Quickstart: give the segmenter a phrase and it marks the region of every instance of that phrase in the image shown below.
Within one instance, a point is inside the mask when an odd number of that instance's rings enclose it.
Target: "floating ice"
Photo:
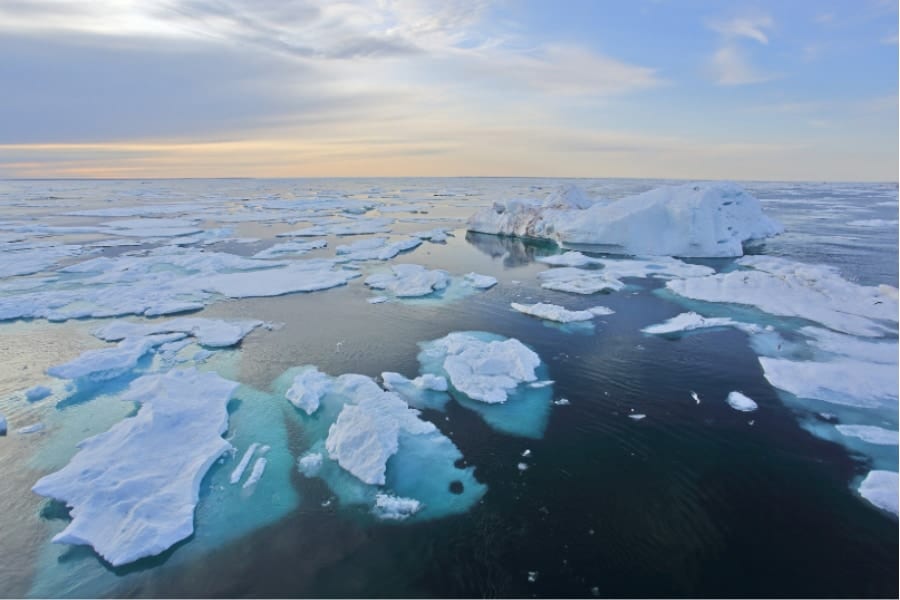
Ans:
[[[165,343],[181,339],[186,334],[180,333],[167,334],[125,339],[114,348],[106,348],[86,351],[75,359],[65,364],[53,366],[47,369],[47,374],[56,377],[66,379],[74,379],[85,378],[92,381],[102,381],[116,378],[130,371],[136,367],[140,359],[154,348]]]
[[[253,442],[247,449],[238,464],[232,472],[230,476],[230,483],[235,484],[239,482],[245,471],[256,450],[261,445],[257,442]]]
[[[297,408],[302,410],[309,415],[313,414],[319,407],[320,398],[328,391],[331,384],[332,378],[312,366],[306,367],[295,376],[290,387],[285,394],[286,398]]]
[[[433,243],[443,243],[447,241],[447,237],[451,235],[449,229],[443,228],[436,228],[431,230],[415,232],[412,235],[419,238],[431,241]]]
[[[879,364],[845,358],[826,362],[812,361],[797,361],[779,358],[759,357],[766,378],[774,387],[788,392],[800,398],[810,398],[847,406],[870,407],[897,407],[897,364]]]
[[[212,465],[231,446],[221,437],[228,425],[227,402],[238,385],[215,374],[189,369],[141,377],[133,382],[122,400],[141,404],[137,414],[118,423],[106,432],[87,439],[79,444],[79,451],[64,468],[40,479],[32,488],[36,493],[64,502],[71,508],[72,521],[53,541],[60,543],[90,545],[114,567],[145,557],[158,554],[191,534],[201,480]]]
[[[385,296],[375,296],[367,299],[368,304],[378,304],[383,303],[388,301],[388,298]]]
[[[547,380],[546,368],[535,353],[517,340],[483,332],[455,332],[439,339],[419,345],[423,348],[418,357],[424,373],[445,376],[451,385],[450,392],[462,406],[478,412],[493,428],[516,435],[537,438],[543,434],[551,406],[552,386],[530,387],[530,383]]]
[[[547,320],[563,323],[586,321],[593,319],[598,314],[591,310],[587,310],[571,311],[557,305],[546,303],[527,304],[511,303],[511,307],[516,311],[528,315]],[[600,314],[610,314],[601,312]]]
[[[463,276],[465,281],[477,289],[489,289],[498,283],[497,278],[490,276],[471,272]]]
[[[107,341],[117,341],[129,338],[145,337],[157,334],[176,333],[182,333],[194,337],[200,345],[211,347],[229,347],[237,344],[254,329],[264,324],[260,320],[229,321],[201,318],[179,318],[173,320],[157,322],[137,323],[126,321],[114,321],[99,328],[93,332],[94,336]]]
[[[872,504],[881,509],[892,513],[898,516],[898,473],[884,470],[872,470],[865,478],[860,485],[859,490],[860,495]]]
[[[640,331],[650,334],[662,335],[705,328],[724,327],[733,327],[749,333],[757,333],[763,330],[757,325],[738,322],[726,317],[704,317],[694,312],[686,312],[673,317],[662,323],[645,327]]]
[[[266,468],[267,460],[265,457],[257,457],[250,474],[242,487],[244,489],[254,486],[259,482]]]
[[[336,249],[338,256],[335,260],[344,261],[362,261],[379,260],[384,261],[393,258],[399,254],[413,249],[421,245],[422,240],[416,237],[409,237],[392,242],[388,242],[386,238],[373,238],[362,240],[353,244],[340,246]]]
[[[736,261],[744,269],[710,276],[671,281],[667,283],[667,288],[678,295],[698,300],[752,305],[765,312],[779,316],[798,317],[819,323],[833,330],[862,336],[877,337],[884,334],[887,329],[877,321],[898,322],[898,300],[883,288],[858,285],[845,280],[831,267],[820,265],[810,265],[773,257],[749,256]]]
[[[297,463],[298,470],[307,477],[314,477],[318,475],[323,463],[323,457],[321,453],[313,452],[312,453],[308,453],[298,458]]]
[[[52,391],[49,387],[37,385],[25,391],[25,396],[28,401],[33,402],[38,401],[47,397],[51,395]]]
[[[626,286],[617,279],[608,277],[603,270],[588,270],[571,267],[560,267],[539,273],[538,277],[542,282],[541,287],[546,289],[581,294],[591,294],[603,291],[617,291],[622,289]]]
[[[400,264],[391,266],[391,273],[377,273],[369,276],[364,283],[374,289],[386,289],[398,297],[416,297],[428,295],[436,291],[445,289],[450,282],[448,272],[438,269],[430,270],[420,265],[412,264]]]
[[[57,265],[60,260],[70,257],[81,255],[84,251],[80,245],[52,245],[16,250],[0,247],[0,278],[38,273],[49,269]]]
[[[862,339],[852,336],[838,333],[815,327],[803,327],[800,332],[811,338],[811,343],[814,347],[827,353],[875,363],[892,364],[896,365],[898,360],[898,342],[894,340],[878,340]]]
[[[629,418],[633,420],[641,420],[645,418],[646,416],[645,414],[637,413],[632,413],[634,414],[629,414],[628,417]]]
[[[755,411],[758,407],[757,403],[753,400],[740,392],[736,391],[731,391],[727,397],[727,403],[734,409],[743,412],[750,412]]]
[[[741,256],[743,242],[767,237],[782,232],[782,226],[764,215],[759,202],[734,183],[699,183],[664,187],[614,201],[589,200],[576,186],[567,186],[553,193],[543,201],[529,200],[512,200],[494,205],[475,214],[468,221],[468,230],[482,233],[548,239],[560,244],[603,244],[629,254],[698,257],[718,257]]]
[[[375,503],[372,511],[374,515],[380,519],[387,520],[405,520],[417,512],[422,508],[422,503],[415,499],[409,498],[404,498],[382,493],[375,495]]]
[[[253,258],[263,259],[276,258],[281,258],[285,256],[293,256],[305,254],[313,250],[326,247],[328,241],[324,240],[315,240],[307,242],[290,242],[274,245],[267,249],[254,254]]]
[[[426,373],[412,380],[396,372],[383,372],[381,376],[384,386],[387,390],[396,392],[405,399],[410,406],[420,409],[430,408],[442,410],[450,398],[446,393],[448,389],[448,383],[445,377]]]
[[[276,296],[299,292],[308,292],[322,290],[343,285],[360,274],[351,271],[333,270],[330,263],[322,261],[297,261],[285,267],[256,271],[214,275],[200,282],[201,290],[217,292],[231,298],[239,298]]]
[[[41,422],[38,422],[33,424],[26,426],[21,427],[16,430],[16,433],[21,434],[29,434],[41,432],[45,429],[45,425]]]
[[[898,445],[898,431],[886,429],[881,427],[868,425],[851,425],[837,425],[836,429],[843,435],[860,439],[865,442],[877,445]]]
[[[559,398],[553,402],[554,405],[563,406],[570,405],[570,401],[568,399],[564,398]]]
[[[521,462],[517,464],[517,468],[520,472],[524,472],[528,469],[528,465],[525,463]]]
[[[316,237],[331,235],[359,235],[385,233],[389,233],[394,220],[389,218],[371,218],[352,221],[318,225],[278,234],[279,237],[303,236]]]
[[[694,277],[710,275],[716,273],[712,268],[700,265],[690,264],[672,257],[658,256],[650,259],[630,258],[592,258],[574,250],[560,254],[537,258],[539,262],[555,266],[582,267],[592,266],[601,268],[604,275],[610,279],[618,279],[624,277],[644,278],[648,277],[665,279]]]

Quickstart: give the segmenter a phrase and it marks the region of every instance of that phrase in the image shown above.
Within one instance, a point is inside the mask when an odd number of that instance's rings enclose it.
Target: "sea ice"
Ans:
[[[464,280],[477,289],[489,289],[498,283],[497,279],[491,276],[479,274],[474,272],[471,272],[464,275]]]
[[[587,310],[571,311],[557,305],[545,303],[527,304],[511,303],[511,306],[515,311],[542,319],[563,323],[586,321],[593,319],[597,314],[591,310]]]
[[[200,345],[211,347],[229,347],[237,344],[254,329],[263,325],[262,321],[254,320],[230,321],[201,318],[179,318],[167,321],[139,323],[124,321],[114,321],[99,328],[93,332],[94,336],[107,341],[117,341],[129,338],[145,337],[157,334],[176,333],[182,333],[194,337]]]
[[[385,233],[389,233],[394,220],[389,218],[371,218],[358,220],[318,225],[278,234],[279,237],[303,236],[314,237],[321,237],[329,235],[359,235]]]
[[[810,398],[847,406],[870,407],[897,407],[897,364],[880,364],[846,358],[842,358],[826,362],[812,361],[797,361],[780,358],[760,357],[759,361],[763,369],[765,378],[775,387],[788,392],[800,398]]]
[[[493,234],[548,239],[560,244],[595,244],[611,246],[626,254],[696,257],[718,257],[741,256],[743,242],[767,237],[782,232],[782,226],[764,215],[760,203],[735,183],[699,183],[663,187],[615,201],[590,200],[576,186],[567,186],[549,195],[544,201],[530,200],[511,200],[503,203],[497,202],[470,217],[467,228],[471,231]]]
[[[819,323],[833,330],[860,336],[875,337],[883,335],[887,329],[877,321],[898,322],[898,302],[888,291],[878,287],[859,285],[845,280],[832,267],[799,263],[776,257],[748,256],[736,261],[743,269],[715,275],[670,281],[666,288],[679,295],[696,300],[752,305],[769,314],[790,317],[798,317]]]
[[[368,304],[378,304],[383,303],[388,301],[388,298],[385,296],[375,296],[367,299]]]
[[[256,450],[260,444],[254,441],[247,449],[236,467],[235,467],[230,476],[230,483],[235,484],[239,482],[245,471]]]
[[[184,333],[172,333],[170,334],[152,335],[144,337],[123,339],[115,348],[105,348],[87,351],[68,363],[49,367],[46,373],[54,377],[65,379],[75,379],[84,378],[94,381],[102,381],[116,378],[132,370],[138,363],[140,359],[153,349],[165,343],[178,340],[184,337]]]
[[[320,398],[328,391],[331,384],[332,378],[311,366],[303,368],[294,378],[290,387],[285,394],[286,398],[297,408],[302,410],[309,415],[313,414],[319,407]]]
[[[422,508],[422,503],[416,499],[399,497],[384,493],[380,493],[375,496],[375,503],[372,510],[373,514],[380,519],[387,520],[405,520],[417,512]]]
[[[859,490],[860,495],[878,508],[892,513],[898,516],[898,473],[884,470],[872,470],[865,478],[860,485]]]
[[[644,278],[648,277],[666,279],[696,277],[710,275],[716,273],[712,268],[700,265],[690,264],[675,258],[666,256],[659,256],[647,259],[635,258],[593,258],[576,251],[569,251],[561,254],[537,258],[538,261],[552,266],[587,267],[591,266],[601,268],[604,275],[611,279],[617,279],[625,277]]]
[[[898,430],[891,430],[876,426],[864,425],[847,425],[837,425],[836,429],[843,435],[860,439],[868,443],[878,445],[898,445]]]
[[[298,458],[297,463],[298,470],[307,477],[314,477],[318,475],[323,463],[323,457],[321,453],[311,452],[313,453],[308,453]]]
[[[267,459],[261,456],[256,459],[250,474],[242,487],[244,489],[251,487],[257,484],[261,478],[266,468],[267,463]]]
[[[52,390],[48,387],[39,385],[28,389],[25,393],[25,396],[28,401],[33,402],[38,401],[47,397],[52,394]]]
[[[253,258],[261,259],[280,258],[287,256],[293,256],[305,254],[313,250],[326,247],[328,241],[324,240],[315,240],[306,242],[289,242],[274,245],[253,255]]]
[[[734,409],[743,412],[750,412],[755,411],[758,407],[757,403],[753,400],[740,392],[736,391],[731,391],[727,397],[727,403]]]
[[[194,509],[198,500],[200,483],[207,471],[230,446],[222,437],[228,426],[227,403],[238,385],[215,374],[188,369],[137,378],[121,399],[141,405],[136,415],[125,419],[105,432],[82,441],[78,452],[65,467],[38,480],[32,489],[38,494],[64,502],[71,508],[72,522],[53,539],[58,543],[90,545],[114,567],[160,553],[193,533]]]
[[[582,294],[592,294],[603,291],[619,291],[626,286],[617,279],[608,277],[603,270],[588,270],[572,267],[561,267],[551,269],[538,274],[538,278],[542,281],[541,287],[545,289]]]
[[[332,269],[330,263],[322,261],[296,261],[285,267],[265,270],[214,275],[198,282],[202,290],[216,292],[231,298],[239,298],[276,296],[299,292],[308,292],[322,290],[343,285],[360,274],[349,271]]]
[[[33,424],[26,426],[21,427],[16,430],[16,433],[21,434],[29,434],[41,432],[45,429],[45,425],[41,422],[38,422]]]
[[[374,289],[386,289],[398,297],[416,297],[428,295],[436,291],[445,289],[450,281],[447,272],[439,269],[431,270],[416,264],[391,265],[391,273],[378,273],[368,276],[364,283]]]

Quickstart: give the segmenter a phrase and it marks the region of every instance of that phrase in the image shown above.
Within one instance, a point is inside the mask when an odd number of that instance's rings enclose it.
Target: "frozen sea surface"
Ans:
[[[526,201],[575,214],[597,197],[609,203],[676,182],[639,180],[441,179],[313,180],[0,181],[0,412],[7,434],[0,437],[0,596],[77,597],[269,596],[370,597],[897,596],[897,185],[891,184],[744,183],[726,190],[744,212],[710,220],[692,186],[684,187],[686,211],[709,227],[695,240],[646,237],[627,257],[584,243],[592,228],[576,228],[568,246],[466,231],[469,216]],[[784,233],[740,245],[744,258],[688,259],[691,253],[738,254],[737,242],[761,222],[747,192]],[[629,224],[641,210],[652,216],[648,232],[672,217],[656,208],[663,192],[639,196],[642,210],[614,209]],[[201,390],[173,383],[167,400],[135,394],[147,382],[165,382],[192,372]],[[30,491],[37,482],[56,482],[52,501]],[[228,399],[204,380],[239,383]],[[206,397],[215,407],[192,419],[189,411]],[[167,481],[165,499],[147,482]],[[111,519],[112,507],[137,507]]]

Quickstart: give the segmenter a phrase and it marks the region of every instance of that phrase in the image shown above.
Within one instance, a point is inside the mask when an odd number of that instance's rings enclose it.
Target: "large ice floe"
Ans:
[[[600,306],[584,310],[579,310],[573,311],[557,305],[546,303],[523,304],[513,302],[510,306],[515,311],[542,319],[562,323],[567,323],[589,321],[598,316],[613,314],[610,308]]]
[[[401,264],[391,266],[389,272],[371,274],[364,283],[373,289],[385,290],[400,298],[425,296],[444,289],[450,284],[450,277],[447,272],[439,269],[428,269],[420,265],[412,264]]]
[[[472,467],[458,468],[455,462],[463,457],[454,444],[432,423],[422,419],[418,410],[411,408],[399,394],[382,388],[371,378],[356,374],[329,377],[310,365],[286,371],[275,383],[275,394],[285,394],[300,381],[315,380],[319,407],[313,412],[295,413],[311,445],[297,460],[297,468],[307,476],[322,478],[344,505],[363,505],[379,519],[398,520],[409,518],[431,519],[466,511],[483,495],[486,488],[475,479]],[[461,494],[452,490],[460,485]]]
[[[613,201],[587,198],[582,190],[574,186],[560,188],[543,200],[518,199],[495,203],[471,216],[468,222],[468,230],[476,232],[552,240],[561,245],[582,244],[601,245],[619,253],[630,254],[693,257],[729,257],[743,255],[743,242],[779,234],[782,230],[781,225],[765,215],[758,200],[734,183],[698,183],[664,187]]]
[[[114,567],[145,557],[158,554],[193,533],[194,513],[201,481],[212,464],[231,447],[222,437],[228,426],[227,404],[238,384],[214,374],[188,369],[141,377],[134,381],[122,399],[140,404],[137,414],[120,422],[108,431],[80,442],[79,451],[65,468],[40,479],[33,488],[36,493],[64,502],[71,508],[72,521],[53,541],[61,543],[90,545]]]
[[[444,377],[450,384],[449,392],[461,405],[480,414],[487,423],[497,430],[519,436],[538,438],[543,435],[552,404],[552,385],[538,385],[549,380],[546,367],[537,354],[518,340],[484,332],[454,332],[440,339],[420,344],[422,350],[418,357],[423,373]]]

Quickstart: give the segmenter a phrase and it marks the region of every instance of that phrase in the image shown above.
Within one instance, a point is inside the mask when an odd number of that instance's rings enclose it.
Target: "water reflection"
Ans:
[[[504,267],[508,268],[525,265],[533,262],[540,257],[556,254],[558,250],[554,243],[543,241],[524,240],[520,238],[479,233],[468,231],[465,239],[480,251],[494,258],[502,258]]]

